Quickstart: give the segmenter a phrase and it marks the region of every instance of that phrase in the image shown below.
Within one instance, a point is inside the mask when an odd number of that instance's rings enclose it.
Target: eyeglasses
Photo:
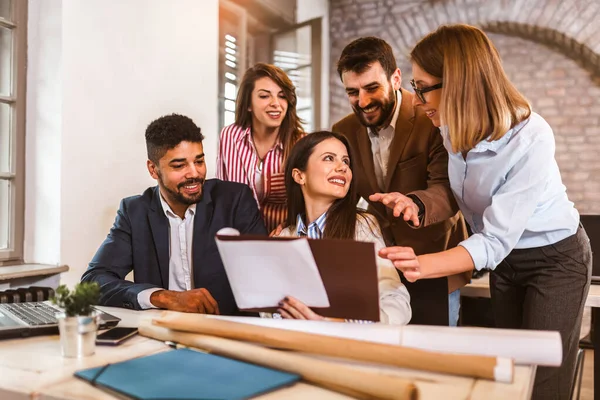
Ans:
[[[423,104],[426,104],[426,100],[424,96],[425,93],[442,88],[443,87],[443,83],[439,83],[428,87],[418,89],[413,78],[410,82],[410,83],[415,93],[419,99]]]

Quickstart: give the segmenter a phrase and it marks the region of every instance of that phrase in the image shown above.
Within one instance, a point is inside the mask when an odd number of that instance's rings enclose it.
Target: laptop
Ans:
[[[600,215],[580,215],[580,220],[589,238],[592,251],[592,271],[591,284],[600,284]]]
[[[46,302],[26,302],[22,303],[6,303],[0,304],[0,339],[58,334],[58,324],[55,314],[61,312],[61,309]],[[96,310],[100,316],[100,322],[99,329],[105,329],[111,327],[116,326],[121,319],[97,309]]]

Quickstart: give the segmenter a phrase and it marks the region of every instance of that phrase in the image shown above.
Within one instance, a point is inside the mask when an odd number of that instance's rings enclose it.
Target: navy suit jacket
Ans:
[[[81,280],[99,282],[101,289],[100,305],[122,307],[139,310],[141,308],[137,300],[138,293],[149,288],[169,288],[169,264],[170,250],[169,223],[161,204],[158,186],[148,189],[141,195],[126,198],[122,200],[113,226],[83,275]],[[244,234],[268,235],[255,200],[249,187],[243,184],[210,179],[205,182],[201,201],[197,203],[194,222],[192,251],[194,286],[198,288],[206,288],[218,303],[221,314],[228,315],[236,314],[238,310],[216,245],[215,236],[218,230],[224,227],[232,227]],[[126,281],[125,276],[134,270],[134,282]]]

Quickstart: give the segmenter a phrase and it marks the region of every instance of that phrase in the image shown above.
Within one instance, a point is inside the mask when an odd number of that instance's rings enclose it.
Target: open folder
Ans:
[[[379,298],[377,268],[374,244],[350,240],[328,239],[313,240],[304,238],[272,238],[250,235],[219,235],[215,239],[238,307],[242,310],[253,311],[276,312],[278,303],[286,296],[292,296],[297,298],[322,316],[375,321],[379,321]]]

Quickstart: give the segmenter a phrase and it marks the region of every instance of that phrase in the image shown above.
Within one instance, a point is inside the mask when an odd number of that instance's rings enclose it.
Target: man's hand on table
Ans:
[[[219,314],[218,304],[207,289],[201,288],[180,292],[176,291],[164,290],[156,291],[151,294],[150,301],[155,307],[176,311],[194,313],[215,314]]]

